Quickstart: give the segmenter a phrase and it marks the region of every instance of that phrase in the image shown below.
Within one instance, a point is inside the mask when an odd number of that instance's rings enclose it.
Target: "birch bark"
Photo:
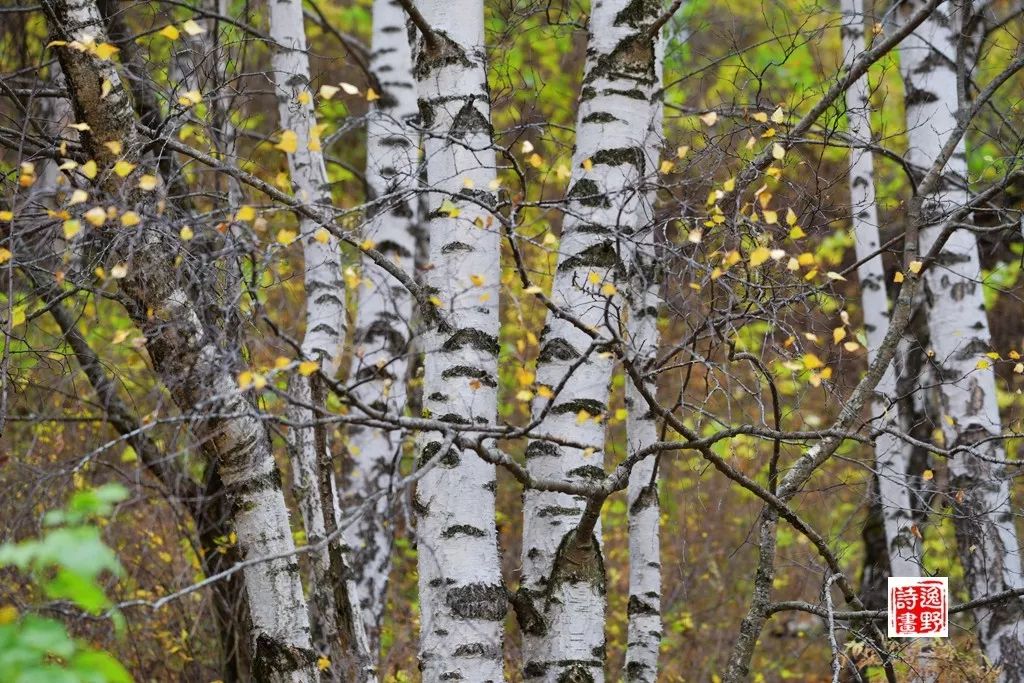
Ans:
[[[991,343],[984,303],[980,264],[976,238],[969,228],[954,231],[924,276],[928,321],[932,343],[932,363],[940,380],[939,396],[945,447],[961,449],[948,462],[958,550],[971,597],[975,599],[1023,585],[1021,562],[1010,497],[1010,473],[1005,465],[1005,450],[1000,439],[1002,431],[993,370],[978,366]],[[901,46],[900,65],[905,85],[908,134],[908,160],[916,167],[929,167],[950,134],[958,128],[958,66],[959,18],[954,2],[942,3]],[[975,611],[979,640],[989,661],[1002,668],[1001,681],[1024,681],[1024,636],[1019,627],[1024,610],[1020,597]],[[926,254],[945,228],[942,216],[968,200],[966,144],[962,138],[946,168],[946,179],[932,195],[924,198],[924,206],[933,223],[921,232],[921,251]],[[919,3],[909,2],[903,12],[913,12]]]
[[[484,43],[484,21],[482,0],[424,0],[416,5],[432,32],[419,35],[414,46],[414,72],[417,82],[429,197],[430,269],[427,280],[445,320],[426,311],[423,414],[441,421],[462,424],[494,424],[497,415],[498,303],[500,236],[493,215],[496,180]],[[419,481],[413,502],[416,514],[421,615],[420,664],[424,681],[458,680],[503,681],[502,639],[507,603],[501,576],[495,525],[495,469],[474,454],[451,450]],[[439,432],[420,435],[417,466],[423,466],[443,446]]]
[[[625,273],[621,250],[636,228],[643,176],[647,171],[647,145],[657,78],[656,39],[651,30],[661,11],[658,2],[617,0],[594,5],[590,19],[587,59],[577,118],[577,137],[558,261],[550,300],[583,323],[607,334],[605,314],[621,303],[613,288]],[[547,681],[576,680],[601,681],[604,677],[605,641],[604,633],[605,581],[599,524],[580,525],[587,502],[578,496],[528,489],[524,495],[523,570],[517,605],[528,659],[523,670],[526,678]],[[540,398],[534,404],[535,418],[548,411],[544,426],[551,433],[593,446],[582,450],[534,440],[527,448],[527,468],[532,476],[548,479],[583,481],[603,475],[604,425],[595,419],[606,416],[612,361],[609,351],[591,348],[591,338],[564,318],[549,315],[538,360],[537,382],[552,388],[567,380],[549,408]]]
[[[284,136],[295,135],[295,150],[287,154],[290,177],[297,197],[325,209],[331,206],[325,163],[320,150],[312,101],[303,12],[300,0],[275,0],[270,2],[269,30],[275,45],[271,61],[278,106],[279,123]],[[341,282],[339,246],[335,237],[324,232],[317,235],[317,225],[307,219],[300,219],[299,236],[303,249],[306,302],[306,330],[302,343],[302,357],[319,361],[321,370],[329,377],[334,377],[344,338],[344,293]],[[288,437],[294,480],[294,490],[303,519],[308,543],[317,543],[325,537],[325,513],[319,483],[321,474],[319,470],[314,423],[317,417],[314,411],[312,377],[295,373],[288,385],[293,403],[288,412],[292,423]],[[331,584],[329,548],[310,556],[311,572],[309,583],[312,633],[315,645],[334,662],[340,660],[335,601]]]
[[[367,118],[367,156],[366,179],[372,202],[364,234],[380,252],[389,256],[412,278],[416,246],[418,170],[418,138],[409,121],[419,113],[404,12],[395,0],[374,0],[370,67],[383,91]],[[408,291],[370,259],[362,259],[354,344],[352,376],[356,381],[354,393],[361,403],[401,416],[406,406],[406,383],[411,336],[412,302]],[[367,632],[373,653],[379,648],[379,631],[384,610],[394,534],[390,524],[390,504],[388,496],[379,496],[376,503],[346,532]],[[389,489],[404,440],[402,431],[350,426],[347,441],[354,468],[347,483],[346,498],[356,504],[376,492]]]
[[[242,394],[221,353],[210,339],[189,299],[175,283],[174,248],[162,234],[159,220],[143,222],[137,239],[125,241],[109,231],[100,231],[101,239],[108,240],[114,253],[129,264],[128,276],[121,281],[122,291],[134,305],[130,312],[147,339],[146,345],[159,376],[180,409],[194,417],[191,428],[213,466],[217,467],[230,502],[240,555],[244,559],[278,555],[282,558],[250,565],[243,571],[249,601],[256,677],[270,681],[315,681],[317,676],[310,642],[308,618],[298,575],[287,511],[269,436],[256,410]],[[98,162],[102,190],[144,207],[143,197],[134,188],[143,167],[123,180],[109,170],[119,157],[103,143],[113,140],[121,141],[124,159],[138,163],[143,145],[136,130],[131,101],[114,62],[69,44],[76,40],[82,46],[107,42],[101,14],[93,0],[46,0],[43,4],[53,40],[69,43],[55,48],[72,97],[76,117],[91,128],[82,134],[83,147]],[[105,95],[100,91],[104,80],[112,86]]]
[[[663,629],[661,614],[660,508],[658,494],[658,459],[652,454],[631,469],[627,489],[629,544],[629,595],[625,679],[631,683],[652,683],[657,680],[658,660]],[[632,360],[644,375],[647,393],[657,396],[656,375],[652,374],[660,342],[658,325],[661,270],[658,266],[655,242],[655,191],[649,187],[641,196],[636,239],[627,296],[628,317],[627,336]],[[657,422],[643,395],[627,372],[625,405],[626,409],[627,452],[631,455],[659,441]],[[659,90],[653,103],[645,154],[648,177],[655,177],[653,170],[658,168],[661,147],[664,141],[662,95]],[[659,34],[655,44],[656,89],[661,87],[665,46],[664,38]]]
[[[889,305],[881,253],[874,178],[873,155],[869,149],[858,150],[851,147],[849,182],[850,200],[856,254],[859,264],[858,273],[869,363],[873,362],[889,326]],[[875,440],[876,476],[892,576],[919,576],[920,550],[916,537],[911,533],[912,517],[911,483],[908,477],[912,448],[904,441],[889,433],[882,433]],[[897,363],[890,363],[876,387],[870,410],[880,425],[899,430],[902,426],[899,413],[904,408],[897,403]],[[865,74],[846,91],[848,130],[853,141],[869,142],[872,138],[868,79]],[[844,22],[841,30],[844,59],[848,64],[865,51],[863,0],[842,0]]]

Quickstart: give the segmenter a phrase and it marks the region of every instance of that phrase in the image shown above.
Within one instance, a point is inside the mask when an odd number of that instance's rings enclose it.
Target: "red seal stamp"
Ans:
[[[888,637],[948,637],[948,579],[944,577],[910,578],[899,577],[889,577],[888,582]]]

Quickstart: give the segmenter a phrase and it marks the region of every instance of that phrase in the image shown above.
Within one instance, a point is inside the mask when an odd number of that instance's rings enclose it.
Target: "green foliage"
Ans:
[[[66,600],[89,614],[98,615],[110,606],[110,601],[99,581],[104,572],[120,576],[121,568],[115,554],[101,539],[99,529],[90,523],[96,518],[109,515],[116,503],[127,497],[127,491],[119,485],[109,484],[76,493],[64,509],[48,513],[44,521],[51,529],[40,538],[0,545],[0,567],[11,566],[31,575],[46,597],[56,600]],[[59,621],[31,614],[19,615],[15,606],[0,607],[0,679],[14,683],[117,683],[131,681],[131,677],[123,666],[108,653],[94,649],[82,640],[73,638]],[[122,621],[115,613],[114,622],[117,627]]]

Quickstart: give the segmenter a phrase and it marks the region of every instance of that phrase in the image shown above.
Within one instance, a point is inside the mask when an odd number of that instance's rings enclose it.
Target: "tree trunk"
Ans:
[[[657,680],[659,651],[663,632],[661,613],[660,510],[658,494],[658,461],[655,455],[649,455],[631,469],[627,489],[629,544],[629,597],[625,677],[628,683],[652,683]],[[657,396],[656,375],[652,375],[660,343],[658,325],[660,289],[662,270],[658,265],[655,241],[655,190],[649,188],[642,194],[627,300],[628,313],[627,332],[631,360],[644,375],[647,393]],[[627,372],[626,379],[627,453],[631,455],[657,442],[659,437],[656,419],[646,400]],[[664,139],[662,94],[658,92],[654,103],[645,153],[649,178],[658,167],[661,148]],[[660,34],[656,41],[656,88],[661,87],[665,43]]]
[[[129,264],[129,275],[121,281],[121,289],[133,305],[130,313],[145,335],[154,367],[180,409],[193,416],[192,429],[218,471],[227,493],[240,554],[244,560],[276,555],[280,558],[247,566],[243,572],[251,611],[255,677],[271,681],[316,681],[315,659],[310,645],[308,617],[296,566],[288,515],[268,434],[257,411],[244,397],[221,354],[205,332],[191,301],[175,283],[175,248],[165,236],[159,218],[146,221],[133,240],[117,239],[116,232],[99,230],[100,239],[109,241],[112,253]],[[84,149],[94,157],[100,169],[101,189],[142,205],[144,197],[134,188],[143,170],[142,166],[123,180],[110,171],[118,156],[102,143],[113,140],[122,142],[124,159],[138,163],[143,143],[136,130],[131,102],[114,63],[68,44],[56,47],[78,120],[91,128],[82,134]],[[104,44],[107,40],[100,12],[93,0],[47,0],[43,4],[54,41]],[[100,87],[106,79],[112,86],[104,97]]]
[[[495,157],[491,139],[490,111],[484,45],[483,6],[481,0],[424,0],[416,5],[433,32],[419,35],[414,48],[414,73],[418,85],[420,122],[423,127],[430,214],[430,270],[428,280],[438,312],[426,311],[423,415],[454,424],[494,424],[497,416],[500,230],[491,213],[495,200]],[[500,570],[495,521],[495,469],[472,453],[452,449],[419,481],[415,495],[421,616],[420,664],[424,681],[461,680],[485,682],[503,680],[502,640],[507,603]],[[423,432],[419,437],[417,466],[424,466],[443,446],[439,432]]]
[[[1021,563],[1010,498],[1010,473],[1006,465],[994,374],[984,354],[992,348],[981,283],[981,268],[975,235],[965,228],[954,231],[924,276],[933,365],[938,378],[942,429],[946,448],[959,449],[949,460],[950,490],[960,558],[972,600],[1022,586]],[[932,165],[950,134],[957,130],[958,92],[960,18],[952,3],[943,3],[901,46],[900,65],[905,85],[908,134],[908,161],[917,168]],[[975,610],[979,640],[988,659],[1002,668],[1001,681],[1024,681],[1024,636],[1019,627],[1024,610],[1020,597]],[[920,233],[922,254],[929,250],[945,228],[943,215],[966,202],[967,159],[965,141],[961,139],[945,170],[947,175],[934,193],[922,199],[931,224]],[[914,12],[917,2],[910,2],[904,11]]]
[[[854,144],[872,141],[868,79],[865,74],[846,91],[848,128],[851,139],[851,158],[849,178],[850,202],[859,280],[869,363],[873,362],[889,327],[889,305],[881,253],[873,167],[873,155],[870,150],[855,150]],[[878,492],[892,576],[912,577],[920,575],[920,550],[917,538],[911,531],[913,520],[910,482],[908,478],[912,448],[907,442],[889,433],[882,433],[875,439],[875,457]],[[897,363],[890,363],[877,386],[871,406],[874,424],[899,430],[902,425],[899,414],[904,407],[897,402]],[[843,0],[844,25],[841,29],[844,59],[848,64],[865,51],[863,0]]]
[[[271,60],[283,138],[294,136],[295,149],[287,152],[290,177],[297,197],[325,212],[333,205],[314,111],[302,5],[301,0],[275,0],[270,3],[270,34],[276,45]],[[329,378],[335,377],[345,341],[346,295],[341,280],[341,257],[337,238],[308,218],[299,219],[299,236],[303,249],[306,302],[305,318],[306,328],[301,350],[304,358],[319,362],[319,371]],[[333,471],[322,429],[316,425],[325,401],[315,385],[319,380],[316,374],[294,373],[288,386],[291,397],[289,442],[294,472],[294,487],[310,544],[321,542],[335,525],[331,480]],[[372,666],[367,670],[366,641],[361,617],[351,620],[350,609],[358,610],[358,602],[345,591],[351,580],[345,574],[340,538],[311,556],[310,588],[314,642],[323,654],[329,654],[335,679],[342,670],[350,670],[360,681],[376,679]],[[341,633],[342,625],[355,630]]]
[[[660,13],[660,2],[618,0],[595,5],[590,18],[588,55],[577,117],[577,137],[558,261],[551,294],[552,302],[584,324],[608,335],[605,318],[620,302],[614,286],[625,275],[622,254],[637,225],[642,180],[648,172],[647,144],[658,77],[656,39],[651,30]],[[518,604],[527,657],[524,676],[545,681],[577,680],[600,681],[604,678],[605,640],[605,581],[599,523],[585,534],[576,533],[587,501],[564,493],[529,490],[524,493],[523,568]],[[611,352],[591,346],[591,336],[563,318],[549,315],[538,360],[537,383],[554,389],[565,379],[564,387],[551,399],[537,399],[534,406],[535,419],[546,413],[545,431],[592,447],[583,450],[534,440],[527,448],[527,468],[532,476],[545,479],[581,481],[603,476],[604,423],[612,365]],[[636,90],[644,94],[643,100],[633,97]]]
[[[418,138],[409,122],[418,112],[404,12],[395,0],[375,0],[373,7],[372,52],[370,67],[383,91],[367,119],[367,154],[366,179],[372,202],[364,235],[378,250],[396,260],[403,271],[413,278],[418,202],[414,192],[419,185]],[[353,391],[360,402],[398,417],[406,407],[406,380],[411,352],[409,327],[413,313],[410,293],[370,259],[362,258],[352,374],[357,383]],[[381,620],[384,612],[394,533],[389,496],[381,496],[347,531],[366,629],[374,653],[378,652]],[[346,498],[355,505],[381,490],[389,490],[405,439],[401,431],[351,425],[348,431],[353,468],[347,484]]]

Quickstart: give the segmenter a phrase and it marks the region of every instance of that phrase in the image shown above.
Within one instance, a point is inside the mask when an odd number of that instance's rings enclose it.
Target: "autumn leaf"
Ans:
[[[180,36],[180,32],[174,25],[168,24],[157,33],[170,41],[176,41]]]
[[[244,205],[239,208],[234,217],[236,221],[250,222],[255,219],[256,215],[255,209],[252,206]]]
[[[144,191],[151,191],[156,189],[158,183],[158,179],[152,175],[145,174],[140,177],[138,184],[139,188]]]
[[[718,121],[718,116],[717,112],[711,111],[699,117],[702,122],[709,127],[714,125]]]
[[[205,29],[192,19],[189,19],[182,23],[182,28],[188,35],[193,36],[199,35],[205,33]]]
[[[335,86],[325,84],[320,86],[319,93],[320,97],[325,100],[329,100],[333,98],[337,93],[340,89]]]
[[[308,377],[318,371],[320,366],[318,362],[309,360],[300,363],[298,367],[298,371],[300,375]]]
[[[771,258],[771,250],[763,246],[759,246],[752,251],[749,258],[749,262],[750,266],[755,268],[763,264]]]
[[[191,227],[186,225],[180,229],[179,234],[181,240],[185,241],[189,241],[194,237],[194,233]]]
[[[297,234],[294,230],[283,228],[278,231],[276,237],[276,241],[283,245],[289,245],[297,238]]]
[[[98,172],[98,168],[97,163],[93,160],[89,160],[83,164],[80,168],[81,171],[85,177],[91,180],[97,176]]]
[[[298,141],[297,134],[291,130],[283,130],[281,136],[280,140],[274,147],[289,154],[297,152],[298,147]]]

